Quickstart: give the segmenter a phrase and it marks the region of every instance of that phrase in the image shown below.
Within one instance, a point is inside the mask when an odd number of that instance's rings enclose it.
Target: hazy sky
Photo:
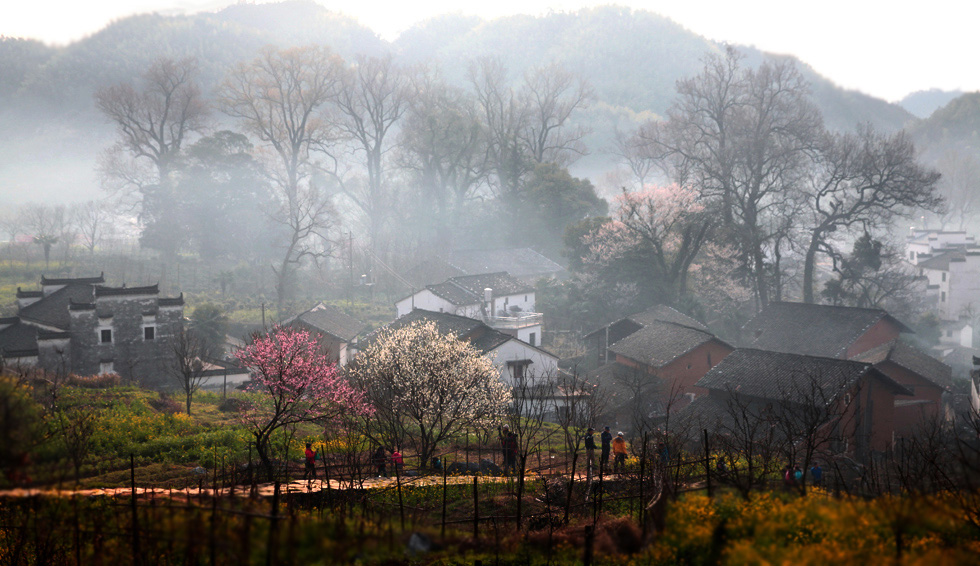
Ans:
[[[708,38],[756,46],[764,50],[795,55],[838,84],[894,101],[913,91],[934,88],[980,90],[980,73],[975,36],[980,9],[978,0],[933,0],[926,2],[863,0],[804,2],[797,0],[624,0],[616,3],[657,12]],[[232,2],[224,0],[0,0],[0,35],[31,37],[62,44],[95,32],[114,19],[140,12],[178,13],[217,9]],[[457,0],[400,1],[384,0],[316,0],[324,6],[354,16],[388,40],[416,22],[441,13],[462,12],[490,18],[519,13],[538,15],[553,11],[570,11],[602,2],[578,0],[493,0],[482,3],[462,3]]]

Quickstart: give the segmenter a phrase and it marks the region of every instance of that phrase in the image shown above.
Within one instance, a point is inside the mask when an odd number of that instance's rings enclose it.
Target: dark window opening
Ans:
[[[513,361],[508,361],[507,364],[510,371],[515,382],[523,381],[527,376],[527,370],[531,363],[531,360],[517,360]]]
[[[100,332],[100,342],[104,344],[112,342],[112,329],[102,329]]]
[[[150,341],[155,339],[155,327],[151,326],[146,326],[148,327],[144,327],[144,340]]]

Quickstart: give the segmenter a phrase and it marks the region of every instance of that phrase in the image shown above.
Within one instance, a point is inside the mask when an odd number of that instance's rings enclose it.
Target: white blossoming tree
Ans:
[[[375,412],[368,417],[367,436],[388,447],[405,442],[416,450],[423,467],[427,466],[439,443],[459,434],[465,427],[484,426],[497,421],[505,412],[511,397],[509,389],[500,379],[498,371],[489,359],[482,355],[469,344],[453,335],[440,334],[432,321],[416,321],[402,328],[382,330],[348,367],[351,382],[365,393]]]

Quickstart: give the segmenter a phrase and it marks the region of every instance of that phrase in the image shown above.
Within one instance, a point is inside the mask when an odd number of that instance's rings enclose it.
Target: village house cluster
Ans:
[[[603,418],[621,430],[628,430],[638,417],[654,423],[681,423],[693,430],[716,429],[731,419],[731,406],[754,407],[758,413],[819,407],[828,417],[825,433],[838,452],[862,458],[888,450],[926,424],[955,419],[951,400],[954,375],[966,376],[966,370],[944,360],[973,355],[971,308],[980,292],[980,248],[963,232],[916,231],[910,238],[908,261],[918,269],[943,323],[941,344],[932,352],[921,351],[908,340],[911,328],[884,310],[773,301],[744,325],[738,340],[721,340],[705,324],[662,304],[595,328],[580,337],[586,353],[570,365],[541,346],[545,319],[536,308],[535,286],[505,270],[466,274],[454,266],[442,282],[422,286],[395,302],[396,319],[386,327],[394,330],[422,320],[433,322],[441,334],[454,334],[491,359],[504,382],[512,386],[573,374],[612,393]],[[54,372],[83,374],[116,373],[154,387],[164,381],[169,357],[174,355],[166,340],[183,326],[183,297],[160,297],[158,287],[109,287],[102,277],[42,280],[38,291],[18,290],[18,316],[0,320],[0,353],[5,364],[36,365]],[[312,332],[331,361],[344,367],[372,337],[366,325],[333,306],[321,303],[281,323]],[[519,253],[525,273],[560,275],[549,265],[533,266],[535,257]],[[233,368],[232,384],[247,380],[247,374]],[[222,379],[227,386],[230,366],[224,366]],[[980,408],[975,384],[972,408]]]

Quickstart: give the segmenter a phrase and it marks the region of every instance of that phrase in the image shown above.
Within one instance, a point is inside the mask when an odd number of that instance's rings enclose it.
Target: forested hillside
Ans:
[[[92,198],[100,195],[93,167],[99,151],[111,143],[111,129],[95,109],[92,96],[99,87],[133,80],[157,57],[197,58],[201,90],[210,94],[236,62],[251,59],[261,46],[325,45],[349,62],[356,54],[375,55],[391,51],[405,63],[425,64],[440,71],[451,84],[466,85],[468,68],[477,57],[498,57],[515,81],[531,66],[555,62],[591,82],[597,99],[574,120],[593,132],[583,139],[590,154],[572,169],[579,175],[597,177],[612,168],[610,154],[616,128],[627,129],[664,112],[674,98],[677,79],[697,73],[704,55],[721,47],[661,16],[614,6],[537,17],[515,16],[487,22],[474,17],[444,16],[416,25],[390,44],[354,20],[308,2],[287,2],[278,4],[234,5],[217,12],[183,16],[139,15],[114,22],[100,32],[62,48],[53,48],[31,40],[0,39],[0,126],[5,134],[0,142],[0,182],[5,200],[22,201],[37,197]],[[902,108],[859,93],[841,90],[803,64],[798,65],[811,84],[813,97],[830,128],[849,129],[866,121],[887,132],[901,128],[912,116]],[[759,64],[764,55],[750,48],[743,50],[750,64]]]

